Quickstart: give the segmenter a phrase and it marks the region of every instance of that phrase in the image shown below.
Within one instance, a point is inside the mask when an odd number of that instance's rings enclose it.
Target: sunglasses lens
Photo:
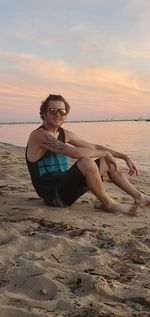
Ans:
[[[57,109],[49,108],[48,110],[51,115],[56,115],[57,113]]]
[[[59,114],[62,116],[66,115],[66,110],[64,109],[58,109]]]
[[[51,115],[57,115],[58,112],[61,116],[65,116],[67,112],[65,109],[50,108],[49,108],[48,110]]]

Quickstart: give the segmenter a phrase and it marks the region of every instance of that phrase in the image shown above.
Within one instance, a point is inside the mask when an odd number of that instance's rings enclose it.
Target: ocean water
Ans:
[[[150,176],[150,122],[142,121],[113,121],[111,122],[90,122],[68,123],[64,123],[63,127],[74,132],[83,139],[93,143],[101,144],[107,146],[116,150],[127,154],[133,159],[137,166],[139,170],[141,177],[149,182]],[[41,124],[4,124],[0,126],[0,142],[5,143],[21,146],[25,147],[29,136],[32,131],[37,128]],[[125,165],[123,161],[119,160],[118,164]]]

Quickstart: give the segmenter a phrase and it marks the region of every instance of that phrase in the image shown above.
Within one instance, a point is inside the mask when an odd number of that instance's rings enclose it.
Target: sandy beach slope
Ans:
[[[24,149],[4,144],[0,144],[0,151],[0,228],[0,317],[60,317],[64,316],[71,317],[139,317],[150,316],[150,208],[141,209],[137,217],[116,213],[110,214],[96,210],[93,206],[94,196],[89,193],[80,198],[77,203],[68,208],[51,208],[44,205],[43,201],[39,199],[34,191],[26,166],[24,156]],[[105,184],[111,196],[125,202],[129,197],[119,190],[106,179]],[[150,193],[150,184],[139,178],[131,181],[144,192]]]

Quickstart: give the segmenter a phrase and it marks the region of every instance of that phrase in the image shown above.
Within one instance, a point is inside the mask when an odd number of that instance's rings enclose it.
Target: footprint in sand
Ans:
[[[27,312],[27,314],[23,309],[15,308],[11,307],[11,308],[7,306],[3,306],[3,308],[1,305],[0,312],[0,317],[8,317],[12,316],[19,317],[36,317],[41,316],[39,317],[44,317],[44,315],[39,314],[41,315],[39,315]]]
[[[43,275],[39,275],[41,276],[32,276],[21,278],[16,277],[11,283],[12,284],[8,285],[8,289],[12,292],[17,293],[22,295],[23,294],[27,295],[28,297],[38,301],[42,301],[53,300],[55,297],[57,293],[57,286],[54,282]]]

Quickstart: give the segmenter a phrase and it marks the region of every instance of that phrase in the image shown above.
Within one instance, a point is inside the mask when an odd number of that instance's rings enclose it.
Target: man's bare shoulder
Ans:
[[[46,135],[47,135],[47,131],[41,127],[39,127],[39,128],[31,132],[30,138],[28,139],[33,140],[39,141],[38,140],[42,142],[43,138],[44,140]]]
[[[53,152],[54,152],[58,153],[63,151],[66,145],[66,144],[60,141],[53,135],[48,131],[44,129],[41,126],[41,128],[36,130],[32,132],[31,137],[30,135],[29,145],[33,145],[41,149],[47,149]]]

